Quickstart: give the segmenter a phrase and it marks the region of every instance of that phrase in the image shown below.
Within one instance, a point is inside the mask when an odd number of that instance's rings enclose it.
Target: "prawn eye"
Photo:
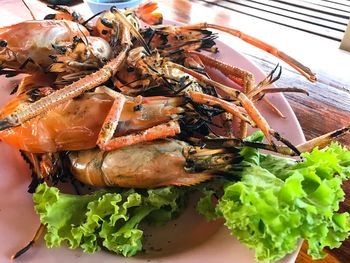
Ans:
[[[49,14],[45,16],[44,19],[45,20],[54,20],[56,16],[56,14]]]
[[[133,110],[134,112],[139,111],[141,110],[143,106],[141,105],[143,104],[139,104],[135,106],[134,105]]]
[[[76,36],[73,37],[73,42],[76,43],[84,43],[82,39],[80,37]]]
[[[128,68],[127,66],[127,72],[129,72],[130,73],[135,71],[135,69],[134,68],[129,66]]]
[[[113,28],[113,26],[112,22],[105,18],[103,18],[100,20],[102,24],[108,28]]]
[[[7,45],[7,41],[5,40],[0,40],[0,47],[6,47]]]
[[[67,52],[67,47],[58,45],[56,44],[52,44],[52,47],[56,50],[63,54]]]

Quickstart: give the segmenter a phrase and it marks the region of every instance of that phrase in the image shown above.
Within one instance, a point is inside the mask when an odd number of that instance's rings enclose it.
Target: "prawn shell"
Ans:
[[[19,149],[35,153],[54,152],[65,150],[81,150],[94,148],[103,123],[113,103],[113,98],[105,93],[90,92],[60,105],[59,106],[16,127],[0,131],[0,139],[9,144]],[[130,99],[125,103],[115,134],[117,137],[144,130],[169,121],[173,115],[182,112],[181,108],[175,106],[182,102],[177,98],[154,97],[152,98],[143,98],[142,104],[136,100]],[[9,114],[19,107],[25,107],[28,102],[26,102],[26,95],[23,94],[10,101],[0,113],[0,118]],[[140,105],[139,110],[135,110],[136,107]]]
[[[87,149],[95,147],[98,133],[107,114],[113,102],[111,98],[105,94],[87,93],[77,99],[71,100],[61,105],[45,114],[36,117],[29,121],[24,123],[20,126],[6,130],[0,132],[0,138],[6,143],[23,150],[36,153],[45,152],[56,152],[62,150],[74,150]]]
[[[44,68],[49,67],[52,62],[51,55],[57,55],[58,53],[54,48],[53,50],[52,45],[61,45],[72,42],[74,37],[77,36],[82,38],[90,35],[86,28],[74,22],[65,20],[37,20],[33,21],[27,21],[5,27],[0,28],[0,40],[6,40],[8,48],[15,54],[16,60],[10,61],[0,61],[5,66],[14,69],[18,69],[29,59],[35,62],[26,64],[26,72],[33,72],[38,69],[38,65]]]
[[[85,151],[73,152],[69,154],[72,174],[80,181],[90,185],[103,187],[106,186],[115,186],[131,188],[152,188],[169,185],[192,185],[210,179],[211,175],[203,173],[196,173],[190,174],[185,171],[186,161],[183,151],[187,144],[183,142],[174,140],[160,140],[151,142],[133,145],[108,152],[102,152],[98,149],[94,149]]]

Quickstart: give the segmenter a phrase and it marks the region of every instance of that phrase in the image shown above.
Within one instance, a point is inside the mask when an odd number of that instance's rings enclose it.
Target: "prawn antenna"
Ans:
[[[77,25],[79,31],[81,32],[85,39],[86,45],[87,47],[89,44],[87,37],[81,29],[79,25]]]
[[[30,14],[33,19],[33,20],[37,20],[33,13],[25,1],[26,0],[22,0],[22,2],[28,10]]]
[[[98,16],[104,12],[105,11],[100,11],[102,12],[97,12],[99,13],[95,14],[82,23],[80,24],[83,26],[87,25],[86,24],[97,16]]]
[[[40,237],[42,234],[45,228],[45,225],[41,224],[40,224],[39,228],[36,231],[33,238],[32,239],[27,245],[14,254],[11,258],[11,259],[15,259],[19,257],[31,248]]]
[[[149,55],[151,54],[151,50],[150,48],[144,39],[139,32],[127,19],[115,6],[112,6],[110,10],[113,14],[117,15],[117,16],[122,23],[127,26],[130,31],[135,38],[140,42],[146,51],[148,56]]]

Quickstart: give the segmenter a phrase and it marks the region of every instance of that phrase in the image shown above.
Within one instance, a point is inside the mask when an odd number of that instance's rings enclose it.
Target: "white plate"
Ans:
[[[90,263],[94,262],[115,263],[127,262],[131,263],[138,262],[164,262],[168,263],[183,262],[224,262],[254,263],[254,252],[249,250],[229,235],[228,231],[217,222],[208,223],[195,213],[192,204],[186,212],[177,220],[169,223],[166,227],[156,229],[152,234],[152,238],[148,238],[145,243],[148,254],[128,259],[102,251],[91,255],[85,254],[80,250],[70,250],[66,247],[47,249],[42,240],[26,253],[15,262],[38,263],[69,262]],[[30,172],[26,164],[19,155],[18,151],[0,142],[0,165],[1,169],[0,196],[0,262],[5,263],[11,262],[10,256],[28,242],[39,225],[38,216],[34,213],[31,195],[26,192],[30,179]],[[281,94],[271,94],[267,97],[279,108],[287,119],[280,118],[271,112],[262,104],[258,106],[272,127],[293,143],[298,144],[305,140],[299,124],[289,104]],[[259,68],[238,52],[218,40],[219,53],[215,55],[218,59],[253,72],[258,82],[266,76]],[[11,80],[0,78],[1,89],[0,94],[0,105],[4,104],[11,89]],[[283,263],[293,263],[297,255],[297,252],[280,261]]]

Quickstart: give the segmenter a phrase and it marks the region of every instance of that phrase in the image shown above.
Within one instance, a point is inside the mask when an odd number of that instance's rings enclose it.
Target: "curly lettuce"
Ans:
[[[142,243],[143,231],[138,228],[140,222],[147,219],[159,224],[163,223],[173,218],[180,211],[183,206],[185,194],[185,190],[175,187],[168,187],[138,192],[132,189],[113,192],[109,192],[102,190],[90,195],[84,195],[80,196],[61,193],[56,187],[50,187],[45,183],[38,186],[33,197],[35,204],[35,210],[39,214],[41,222],[47,226],[47,232],[45,236],[45,240],[48,247],[55,247],[60,246],[62,242],[66,242],[71,249],[82,248],[84,252],[92,253],[101,249],[101,246],[109,250],[124,256],[133,256],[142,249]]]
[[[304,239],[308,241],[309,245],[308,253],[315,259],[319,259],[325,256],[324,247],[334,248],[339,247],[342,241],[349,237],[350,225],[350,218],[348,213],[339,213],[339,203],[344,200],[344,193],[341,187],[343,180],[350,177],[350,151],[334,143],[324,150],[315,149],[310,153],[303,153],[304,162],[298,162],[275,156],[254,153],[249,148],[249,158],[245,158],[245,165],[239,182],[229,183],[225,186],[223,195],[214,207],[212,200],[213,191],[206,191],[197,208],[204,215],[209,219],[224,218],[226,225],[240,242],[255,250],[257,260],[262,261],[272,262],[282,258],[287,254],[296,250],[299,240]]]
[[[46,243],[48,247],[55,247],[65,243],[72,249],[80,247],[86,252],[92,253],[103,248],[125,256],[133,256],[142,249],[143,230],[138,227],[141,222],[150,222],[154,224],[163,224],[178,215],[183,208],[188,193],[193,190],[201,191],[203,195],[197,205],[197,210],[211,221],[222,217],[233,235],[244,244],[255,250],[257,260],[268,262],[277,261],[296,249],[300,240],[305,239],[309,244],[308,252],[315,260],[324,257],[323,249],[339,247],[349,235],[350,227],[350,214],[338,212],[340,202],[344,200],[344,193],[341,187],[343,181],[350,177],[350,152],[338,144],[334,143],[322,150],[316,149],[309,153],[304,153],[302,162],[280,157],[262,154],[254,148],[244,147],[240,150],[244,160],[235,174],[234,182],[223,179],[217,179],[191,188],[183,187],[168,187],[144,190],[124,189],[101,190],[89,195],[78,196],[61,193],[57,188],[43,184],[39,185],[33,197],[36,211],[40,216],[41,222],[47,226]],[[256,133],[248,139],[260,142],[263,138],[262,133]]]

